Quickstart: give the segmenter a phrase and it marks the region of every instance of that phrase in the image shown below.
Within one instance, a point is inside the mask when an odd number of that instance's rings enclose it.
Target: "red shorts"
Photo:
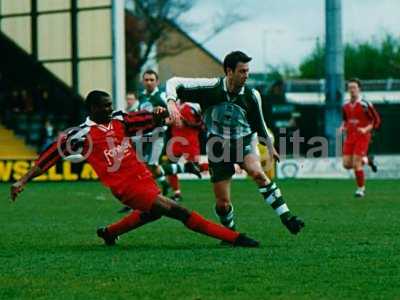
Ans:
[[[346,138],[343,145],[343,155],[348,155],[365,156],[368,154],[368,150],[370,141],[370,136],[359,136],[355,138]]]
[[[142,179],[129,181],[129,184],[119,190],[112,189],[113,194],[125,205],[130,207],[136,209],[143,211],[149,211],[152,207],[157,198],[160,193],[160,190],[152,177]]]
[[[200,146],[197,144],[190,143],[189,145],[180,143],[177,142],[172,145],[172,153],[174,157],[179,158],[182,156],[184,156],[186,160],[193,162],[197,162],[199,158],[200,152]]]

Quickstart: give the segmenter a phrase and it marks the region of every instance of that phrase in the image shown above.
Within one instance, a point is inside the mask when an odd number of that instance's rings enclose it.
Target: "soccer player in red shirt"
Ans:
[[[181,116],[181,124],[178,125],[174,124],[171,125],[171,138],[168,144],[167,150],[167,154],[170,159],[175,162],[176,161],[183,157],[188,161],[199,165],[199,170],[204,171],[208,170],[208,163],[199,164],[200,156],[200,146],[199,135],[203,127],[200,105],[194,103],[186,102],[180,105],[179,109]],[[180,201],[182,198],[179,183],[178,175],[174,174],[167,177],[175,195],[171,198],[175,201]]]
[[[260,243],[248,237],[207,220],[195,212],[191,212],[167,198],[161,195],[150,171],[137,157],[129,137],[140,131],[152,130],[155,126],[163,124],[166,112],[165,108],[157,107],[153,112],[141,111],[127,114],[120,112],[112,113],[112,103],[110,95],[101,91],[91,91],[85,100],[89,112],[89,116],[84,124],[70,130],[50,146],[40,155],[35,164],[21,179],[13,184],[11,188],[11,197],[14,202],[27,183],[35,177],[41,175],[63,157],[70,155],[74,152],[81,152],[88,162],[93,168],[104,185],[110,188],[113,194],[119,201],[135,210],[131,213],[117,222],[106,227],[97,229],[97,234],[108,245],[114,245],[118,236],[145,224],[158,219],[163,215],[180,221],[189,229],[227,242],[235,246],[252,247],[257,247]]]
[[[350,95],[350,100],[344,104],[342,109],[343,113],[343,122],[341,128],[346,134],[343,146],[343,164],[346,169],[354,169],[357,186],[358,187],[355,193],[355,197],[363,197],[365,194],[365,179],[363,167],[364,159],[368,153],[368,149],[371,138],[371,132],[380,127],[381,121],[380,117],[378,113],[371,103],[361,99],[361,82],[357,79],[352,79],[348,81],[347,87]],[[368,162],[372,169],[376,168],[371,158]]]

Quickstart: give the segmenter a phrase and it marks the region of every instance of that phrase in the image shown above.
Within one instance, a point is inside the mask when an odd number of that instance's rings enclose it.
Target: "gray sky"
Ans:
[[[296,66],[300,63],[301,59],[307,55],[315,45],[317,37],[324,38],[324,0],[198,0],[195,6],[186,14],[182,17],[182,21],[204,24],[188,32],[199,42],[204,40],[213,21],[213,15],[226,9],[234,11],[240,10],[249,17],[246,21],[233,25],[204,45],[209,50],[222,60],[226,53],[235,49],[241,49],[254,58],[252,65],[252,71],[262,71],[265,64],[289,64]],[[343,31],[345,41],[361,41],[381,37],[386,31],[400,36],[400,0],[342,0],[343,6]]]

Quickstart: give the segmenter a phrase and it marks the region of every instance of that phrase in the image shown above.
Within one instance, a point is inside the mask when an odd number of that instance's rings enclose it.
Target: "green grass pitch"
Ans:
[[[232,195],[239,229],[260,240],[263,246],[258,249],[239,249],[219,246],[218,241],[186,230],[178,221],[163,219],[123,236],[115,247],[105,247],[95,235],[96,227],[113,222],[122,216],[116,213],[121,206],[100,183],[34,183],[29,185],[16,203],[10,204],[8,200],[9,185],[0,184],[0,299],[347,299],[352,298],[379,299],[400,299],[400,185],[398,181],[369,181],[365,200],[353,199],[354,185],[353,181],[301,180],[280,181],[279,185],[292,211],[305,219],[306,229],[298,236],[290,235],[270,208],[262,200],[252,182],[246,180],[233,182]],[[208,181],[185,181],[183,185],[184,205],[214,219],[211,186]]]

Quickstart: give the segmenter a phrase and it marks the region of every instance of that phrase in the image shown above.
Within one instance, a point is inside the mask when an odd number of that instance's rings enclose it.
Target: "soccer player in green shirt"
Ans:
[[[153,173],[157,176],[161,173],[161,169],[159,165],[159,161],[164,147],[165,132],[167,128],[164,126],[156,128],[152,131],[134,140],[138,152],[142,159],[147,165]],[[158,74],[153,70],[146,70],[143,75],[143,83],[144,89],[138,98],[139,101],[138,110],[144,110],[152,112],[156,106],[167,108],[165,98],[165,94],[158,89],[159,81]],[[157,178],[164,190],[165,186],[169,184],[166,182],[165,175]]]
[[[196,165],[191,162],[189,162],[183,165],[177,164],[166,164],[162,166],[159,163],[163,151],[165,140],[165,132],[168,126],[161,126],[147,133],[133,137],[133,141],[135,145],[136,152],[141,160],[146,163],[147,166],[151,171],[155,179],[156,178],[162,189],[162,194],[165,195],[168,193],[169,185],[166,179],[166,175],[170,175],[180,173],[190,173],[200,177],[200,171]],[[161,92],[158,87],[159,83],[158,73],[153,70],[146,70],[143,74],[142,81],[144,89],[138,98],[138,104],[136,110],[153,112],[156,107],[160,107],[167,108],[165,97],[165,93]],[[126,206],[118,211],[122,213],[130,211],[129,207]]]

